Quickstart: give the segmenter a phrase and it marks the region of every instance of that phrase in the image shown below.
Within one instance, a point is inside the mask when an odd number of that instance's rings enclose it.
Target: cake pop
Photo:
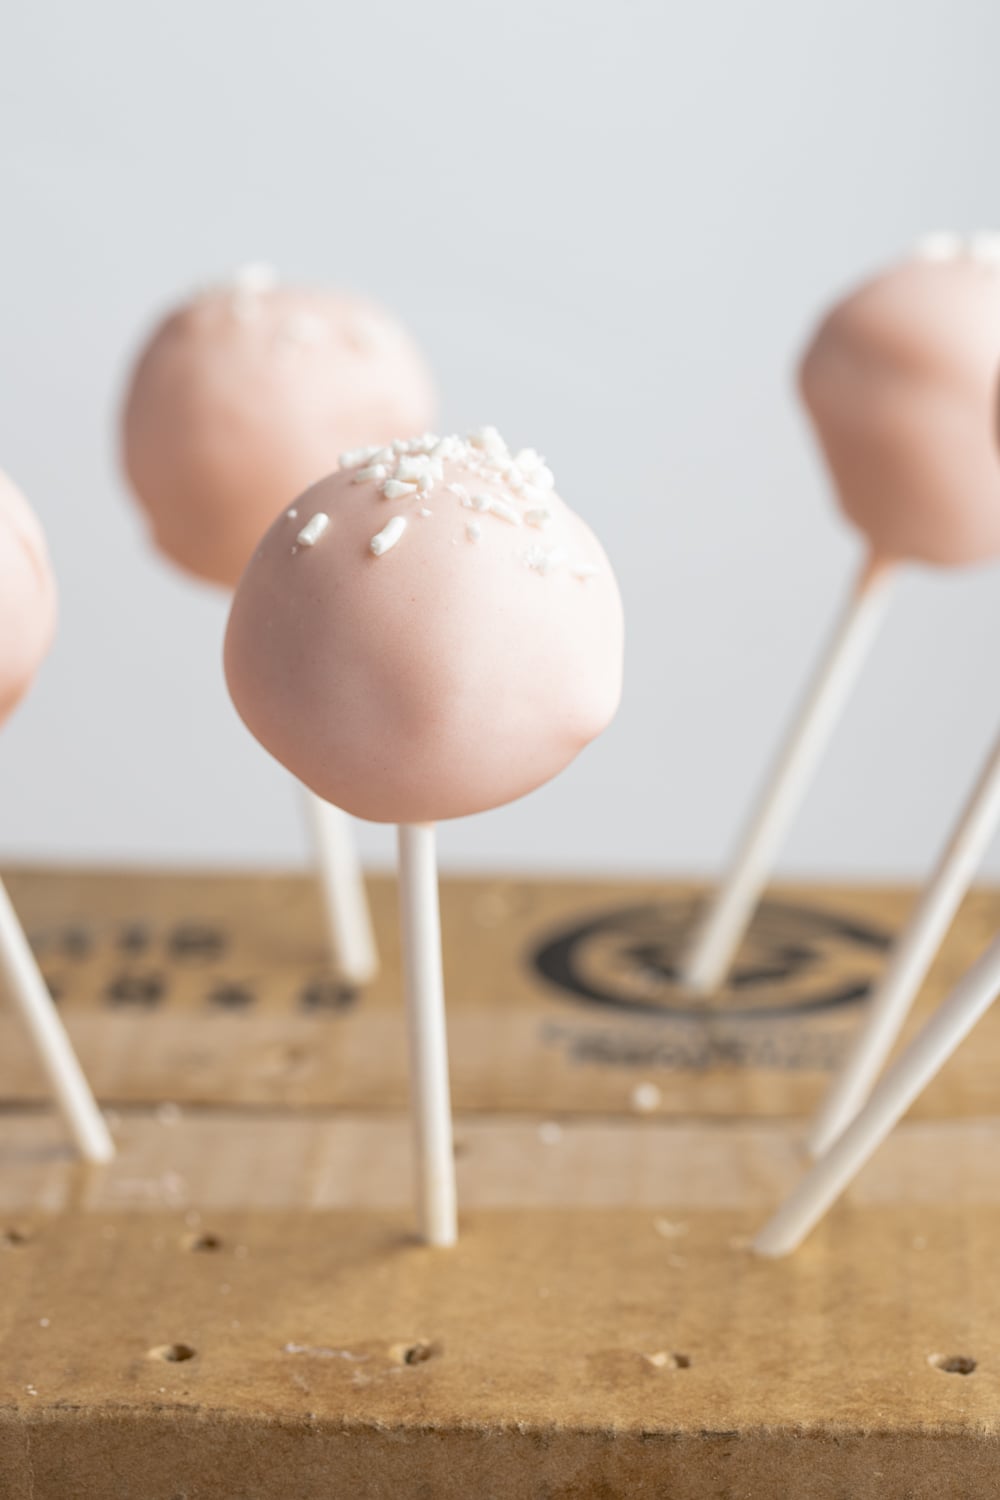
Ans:
[[[723,981],[769,874],[779,846],[882,620],[891,576],[902,561],[949,567],[988,560],[1000,555],[1000,464],[991,440],[990,423],[1000,336],[1000,236],[981,234],[964,243],[955,236],[929,236],[915,256],[871,280],[836,306],[821,323],[806,352],[800,370],[801,393],[830,468],[841,509],[866,540],[868,552],[847,608],[736,853],[736,857],[697,930],[682,967],[684,980],[699,993],[713,990]]]
[[[381,307],[337,292],[281,286],[270,267],[246,266],[230,286],[207,292],[169,314],[154,332],[137,361],[125,398],[123,417],[124,465],[159,550],[187,572],[228,588],[234,587],[254,548],[281,506],[334,467],[342,450],[424,430],[433,416],[434,392],[426,366],[407,333]],[[307,798],[324,888],[334,964],[341,978],[355,985],[370,979],[377,965],[369,913],[352,833],[341,810]]]
[[[56,620],[56,592],[42,529],[32,511],[10,480],[0,473],[0,724],[22,699],[50,647]],[[92,1162],[108,1161],[114,1154],[113,1144],[5,888],[0,881],[0,972],[31,1036],[63,1116],[81,1154]]]
[[[270,528],[244,574],[234,597],[225,644],[225,673],[235,705],[253,735],[306,785],[360,817],[399,824],[403,946],[407,988],[421,1226],[426,1240],[445,1245],[456,1237],[434,849],[435,822],[493,808],[522,796],[559,773],[613,718],[621,688],[623,628],[619,595],[609,563],[592,532],[556,495],[551,471],[533,449],[512,455],[494,428],[484,428],[465,439],[426,437],[347,454],[340,470],[307,490]]]
[[[250,266],[237,273],[234,284],[203,293],[166,315],[141,351],[130,380],[123,411],[123,452],[126,472],[160,551],[187,572],[233,589],[255,547],[281,507],[335,466],[340,451],[424,430],[433,418],[435,395],[427,367],[408,334],[381,308],[360,298],[338,292],[281,285],[268,266]]]
[[[1000,819],[1000,743],[993,750],[911,920],[897,946],[865,1026],[813,1127],[811,1144],[820,1157],[752,1243],[758,1254],[779,1257],[794,1250],[835,1202],[1000,994],[1000,936],[995,938],[877,1083],[872,1084],[892,1047],[928,967]],[[995,383],[996,433],[1000,439],[1000,392]]]

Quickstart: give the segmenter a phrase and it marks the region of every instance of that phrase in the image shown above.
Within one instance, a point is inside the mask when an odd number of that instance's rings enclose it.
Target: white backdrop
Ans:
[[[447,429],[488,421],[549,455],[561,491],[602,534],[620,575],[630,628],[626,699],[616,726],[560,780],[517,806],[443,830],[442,855],[453,866],[702,871],[721,860],[858,558],[858,544],[837,518],[791,386],[793,357],[823,301],[930,227],[978,228],[998,220],[1000,9],[981,0],[787,0],[671,5],[659,0],[509,0],[502,6],[407,0],[172,0],[172,4],[62,0],[5,9],[0,56],[0,461],[33,500],[47,527],[63,594],[60,638],[33,694],[0,738],[0,856],[111,861],[292,862],[305,848],[287,778],[243,732],[225,696],[218,657],[226,604],[154,558],[116,470],[115,413],[124,366],[137,337],[162,302],[249,259],[271,260],[287,277],[333,280],[380,297],[410,323],[440,374]],[[924,869],[999,721],[1000,574],[907,577],[866,676],[785,853],[786,870],[887,875]],[[379,863],[391,853],[387,829],[363,828],[364,851]]]

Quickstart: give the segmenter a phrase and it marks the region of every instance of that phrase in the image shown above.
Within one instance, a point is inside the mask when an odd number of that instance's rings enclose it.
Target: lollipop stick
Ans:
[[[115,1155],[113,1142],[78,1061],[5,888],[0,881],[0,974],[30,1033],[60,1109],[81,1155],[90,1162],[109,1162]]]
[[[1000,744],[998,740],[926,888],[894,950],[887,969],[842,1069],[834,1080],[810,1130],[807,1143],[814,1157],[824,1154],[862,1106],[893,1047],[926,974],[1000,822]]]
[[[791,822],[881,623],[888,597],[887,584],[893,568],[881,559],[867,560],[789,736],[773,768],[762,797],[744,833],[732,865],[701,922],[682,967],[682,981],[700,993],[711,993],[723,983],[774,863],[777,851]]]
[[[304,803],[313,836],[326,915],[333,967],[339,979],[352,986],[362,986],[377,974],[378,960],[363,874],[348,816],[304,787]]]
[[[880,1080],[868,1102],[826,1154],[811,1169],[779,1210],[758,1234],[752,1246],[760,1255],[779,1256],[792,1252],[837,1199],[918,1096],[939,1071],[996,998],[1000,985],[1000,937],[996,938]]]
[[[402,952],[408,1024],[418,1215],[421,1237],[430,1245],[449,1246],[457,1240],[456,1201],[440,925],[434,825],[423,824],[399,826],[400,891]]]

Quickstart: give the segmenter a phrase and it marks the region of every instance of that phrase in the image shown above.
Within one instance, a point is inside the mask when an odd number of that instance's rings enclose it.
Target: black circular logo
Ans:
[[[697,912],[693,900],[671,900],[607,912],[549,936],[531,955],[537,973],[576,1002],[634,1015],[699,1020],[719,1014],[730,1020],[767,1020],[826,1011],[863,1000],[881,971],[892,935],[857,919],[817,908],[770,900],[761,904],[727,984],[718,994],[704,999],[694,996],[679,981],[680,964],[694,928]]]

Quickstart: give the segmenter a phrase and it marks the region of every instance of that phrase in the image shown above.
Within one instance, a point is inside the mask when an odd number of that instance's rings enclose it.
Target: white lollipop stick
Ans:
[[[881,624],[888,599],[888,584],[894,565],[872,557],[865,564],[803,704],[765,786],[764,793],[744,833],[733,862],[698,929],[681,969],[683,982],[699,993],[712,993],[723,983],[772,869],[778,849],[795,814]]]
[[[834,1080],[810,1130],[807,1142],[813,1156],[823,1156],[865,1102],[899,1035],[915,997],[1000,822],[1000,745],[998,741],[924,892],[893,951],[889,964],[843,1067]]]
[[[1000,936],[992,943],[881,1079],[865,1106],[826,1154],[809,1171],[783,1205],[753,1240],[753,1249],[761,1255],[778,1257],[793,1251],[827,1211],[984,1014],[1000,992]]]
[[[437,1246],[453,1246],[457,1238],[455,1179],[434,825],[423,824],[398,826],[402,954],[408,1027],[418,1218],[421,1236],[426,1243]]]
[[[0,974],[29,1031],[63,1116],[81,1155],[90,1162],[103,1163],[113,1159],[115,1150],[109,1131],[94,1098],[4,886],[0,881]]]
[[[305,806],[313,837],[326,916],[333,968],[338,978],[353,987],[371,982],[378,970],[378,960],[369,906],[356,844],[347,814],[303,788]]]

